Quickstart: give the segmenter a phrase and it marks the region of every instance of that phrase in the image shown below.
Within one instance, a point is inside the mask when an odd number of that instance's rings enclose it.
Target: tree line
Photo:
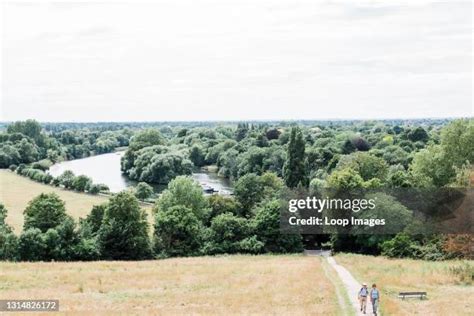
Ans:
[[[46,170],[54,163],[61,161],[82,158],[97,154],[101,154],[111,152],[118,147],[128,146],[129,140],[133,133],[130,129],[108,130],[72,129],[55,131],[44,129],[36,120],[29,120],[15,122],[7,125],[4,131],[0,133],[0,168],[15,168],[23,164],[31,164],[34,169]]]
[[[42,194],[30,201],[24,212],[24,224],[22,232],[18,237],[6,222],[7,210],[0,203],[0,260],[44,261],[55,260],[67,261],[80,260],[137,260],[178,256],[210,255],[228,253],[248,253],[252,254],[301,252],[303,248],[301,235],[286,235],[279,232],[280,222],[279,215],[280,209],[279,192],[283,187],[283,182],[271,172],[260,176],[251,173],[239,179],[235,186],[235,197],[228,197],[217,195],[205,196],[200,185],[190,177],[180,176],[172,180],[156,202],[153,208],[154,223],[152,231],[145,211],[141,209],[137,198],[130,191],[124,191],[112,196],[106,204],[94,206],[87,217],[76,222],[66,211],[65,204],[55,193]],[[257,191],[249,190],[249,185],[253,186]]]
[[[414,188],[473,187],[474,119],[458,119],[454,120],[390,121],[360,121],[293,124],[289,123],[259,122],[208,124],[172,124],[129,131],[128,148],[122,160],[122,171],[131,178],[142,182],[168,184],[168,188],[157,201],[154,210],[155,223],[153,240],[148,242],[152,256],[166,256],[243,252],[250,253],[295,251],[302,248],[301,237],[289,237],[278,233],[279,226],[272,226],[279,217],[280,194],[282,189],[304,188],[314,193],[328,187],[341,191],[360,188]],[[328,242],[334,251],[347,251],[436,260],[456,256],[469,256],[468,247],[474,241],[465,236],[447,236],[443,235],[421,236],[406,232],[364,239],[335,233],[329,236],[304,236],[304,244]],[[202,189],[185,177],[196,168],[215,164],[220,176],[231,179],[234,183],[235,197],[218,196],[202,197]],[[383,200],[389,212],[406,212],[402,205],[387,195]],[[113,209],[119,212],[135,202],[130,196]],[[96,234],[97,249],[106,249]],[[149,196],[149,188],[144,189],[144,196]],[[102,219],[94,227],[102,227]],[[109,206],[101,206],[105,213]],[[265,238],[265,231],[270,232]]]

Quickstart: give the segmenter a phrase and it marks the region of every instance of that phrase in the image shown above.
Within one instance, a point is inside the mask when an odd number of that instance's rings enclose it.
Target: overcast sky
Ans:
[[[148,3],[76,2],[2,3],[2,98],[1,121],[34,118],[41,121],[122,121],[280,119],[328,119],[442,117],[473,116],[472,91],[472,4],[470,0],[458,2],[450,0],[440,4],[431,1],[321,0],[167,0]]]

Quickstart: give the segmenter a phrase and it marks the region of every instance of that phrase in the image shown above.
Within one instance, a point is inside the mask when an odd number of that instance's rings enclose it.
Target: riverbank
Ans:
[[[104,184],[109,188],[111,193],[116,193],[136,186],[138,182],[130,179],[121,172],[121,159],[124,153],[122,150],[117,152],[104,154],[78,159],[61,162],[51,166],[48,173],[54,177],[60,176],[64,171],[68,170],[72,171],[75,175],[84,175],[92,179],[93,183],[98,184]],[[216,172],[217,166],[207,166],[194,171],[192,175],[193,179],[200,183],[206,193],[216,193],[226,195],[232,194],[232,188],[229,180],[219,177]],[[158,194],[168,186],[162,184],[151,184],[156,194]]]
[[[65,201],[67,212],[76,219],[85,217],[91,210],[94,205],[98,205],[107,202],[109,198],[105,196],[80,193],[36,182],[5,169],[0,169],[0,202],[4,204],[8,211],[7,223],[11,225],[17,234],[22,231],[23,223],[23,211],[31,200],[42,193],[56,193],[61,199]],[[152,206],[149,204],[142,204],[142,206],[149,214],[149,220],[152,221],[151,210]]]

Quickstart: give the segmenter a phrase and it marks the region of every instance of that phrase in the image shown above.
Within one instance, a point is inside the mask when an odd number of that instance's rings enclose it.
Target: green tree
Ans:
[[[36,228],[31,228],[23,231],[19,239],[19,255],[21,260],[28,261],[40,261],[45,257],[47,246],[44,240],[43,235],[40,229]]]
[[[415,142],[419,141],[426,142],[428,141],[429,137],[429,136],[423,127],[420,126],[408,131],[407,133],[407,137],[410,141]]]
[[[229,197],[216,194],[208,196],[208,203],[211,211],[209,216],[211,219],[221,214],[226,213],[230,213],[236,215],[238,214],[239,206],[235,199],[233,197]]]
[[[134,151],[136,151],[142,148],[155,145],[163,145],[164,143],[164,139],[159,130],[153,129],[146,129],[141,131],[131,138],[130,144],[129,146],[129,150]]]
[[[386,225],[377,229],[364,226],[359,226],[353,227],[352,232],[356,234],[356,238],[359,249],[357,250],[365,253],[380,254],[382,243],[392,238],[396,234],[404,230],[408,225],[408,224],[413,222],[413,217],[412,212],[394,198],[393,197],[383,193],[373,193],[365,196],[365,199],[377,201],[374,209],[368,212],[360,212],[356,214],[356,217],[366,219],[385,219]]]
[[[43,193],[37,197],[30,201],[24,212],[24,225],[23,229],[27,230],[31,228],[36,228],[45,233],[49,228],[55,228],[61,224],[68,216],[66,213],[65,204],[55,193],[51,193],[47,194]]]
[[[242,252],[241,244],[251,234],[251,227],[249,221],[244,218],[236,216],[230,213],[223,213],[212,219],[211,225],[210,226],[209,241],[205,250],[204,250],[206,254],[229,253],[233,253]]]
[[[25,121],[18,121],[8,125],[7,130],[8,134],[20,133],[31,138],[31,139],[35,140],[35,143],[40,146],[43,145],[44,137],[41,132],[42,128],[40,124],[36,121],[30,119]]]
[[[194,211],[190,208],[183,205],[175,205],[173,206],[159,209],[155,216],[154,235],[155,251],[162,256],[189,256],[198,254],[200,248],[202,243],[202,234],[203,228],[201,220],[197,217]]]
[[[0,144],[0,168],[8,168],[10,165],[17,164],[21,161],[21,156],[16,147],[8,143],[3,143],[5,144]]]
[[[145,200],[149,198],[153,195],[154,191],[152,187],[146,183],[144,182],[140,182],[135,188],[135,195],[138,199],[143,200]]]
[[[273,172],[266,172],[260,176],[260,180],[263,187],[263,196],[266,198],[275,198],[279,197],[280,194],[282,189],[284,188],[284,181]]]
[[[12,232],[3,227],[0,226],[0,260],[9,260],[13,261],[17,259],[18,257],[18,239],[16,235]]]
[[[90,230],[90,234],[94,236],[98,233],[102,224],[104,216],[105,213],[107,208],[107,204],[105,203],[106,204],[97,205],[93,206],[92,210],[91,211],[84,220],[89,226]]]
[[[273,128],[266,131],[266,138],[269,140],[274,140],[278,139],[281,133],[278,129],[274,128]]]
[[[98,233],[98,241],[101,253],[104,259],[121,260],[136,260],[150,258],[152,253],[148,232],[148,225],[146,213],[140,209],[138,201],[130,192],[120,192],[111,198],[106,208],[101,227]]]
[[[409,154],[403,149],[400,147],[396,145],[391,145],[393,146],[387,146],[383,151],[383,159],[389,163],[391,165],[401,164],[405,167],[408,167],[409,158]]]
[[[249,125],[246,123],[239,123],[237,129],[235,133],[235,139],[239,142],[243,140],[247,135],[249,129]]]
[[[243,176],[235,183],[234,188],[234,193],[238,202],[241,204],[242,208],[241,216],[249,216],[252,208],[259,202],[263,199],[264,195],[263,191],[264,187],[262,181],[260,177],[253,173],[250,173]]]
[[[189,154],[189,158],[193,163],[195,166],[200,167],[204,165],[205,163],[205,156],[204,151],[201,146],[196,145],[192,147]]]
[[[337,170],[331,173],[326,182],[328,187],[329,188],[334,189],[340,191],[347,191],[364,187],[364,181],[360,175],[356,171],[351,168],[345,168],[347,169]]]
[[[440,187],[450,182],[454,175],[454,171],[451,163],[446,157],[445,153],[442,147],[438,145],[431,145],[426,148],[421,150],[415,155],[410,167],[410,171],[413,181],[415,187]]]
[[[428,146],[426,149],[422,149],[416,154],[410,167],[410,171],[413,177],[416,186],[431,186],[440,187],[450,183],[456,178],[456,170],[466,165],[472,165],[474,160],[474,119],[460,119],[453,121],[444,128],[441,133],[441,144]]]
[[[81,259],[77,255],[77,247],[80,241],[78,233],[76,227],[76,223],[71,217],[67,217],[59,226],[55,228],[56,231],[59,237],[59,241],[56,245],[56,255],[53,259],[57,260],[66,261]]]
[[[208,205],[203,193],[201,186],[190,177],[183,176],[179,176],[169,183],[168,188],[162,192],[154,208],[154,212],[165,211],[174,206],[183,206],[191,210],[195,214],[198,219],[203,220],[208,216]]]
[[[76,177],[75,177],[72,184],[72,188],[77,191],[82,192],[88,191],[92,184],[92,180],[91,178],[84,175],[80,175]]]
[[[75,177],[74,173],[70,170],[66,170],[57,178],[60,184],[64,186],[64,187],[68,189],[73,188],[73,184],[75,179]]]
[[[341,150],[342,154],[349,154],[355,152],[357,149],[353,143],[350,139],[347,139],[343,144]]]
[[[7,129],[8,133],[12,134],[15,133],[20,133],[32,138],[40,134],[42,129],[40,124],[37,121],[29,119],[30,120],[22,121],[18,121],[8,125]]]
[[[7,210],[4,205],[0,203],[0,227],[6,227],[8,226],[5,220],[6,220],[7,214]]]
[[[452,166],[460,168],[467,162],[474,165],[474,119],[461,119],[453,121],[444,128],[441,133],[441,143],[444,153],[444,158],[449,161]]]
[[[404,170],[403,166],[398,165],[398,167],[393,165],[389,172],[387,178],[387,184],[391,187],[401,188],[402,187],[412,187],[413,185],[411,177],[409,173]]]
[[[192,174],[193,166],[192,162],[186,158],[182,154],[176,153],[166,153],[153,156],[149,163],[140,175],[137,175],[136,179],[153,183],[166,184],[178,176],[183,175],[188,175]],[[133,174],[131,173],[131,177],[133,178]]]
[[[352,154],[342,156],[339,161],[336,168],[338,170],[350,168],[358,172],[358,173],[365,182],[373,178],[377,178],[383,181],[385,180],[388,170],[388,166],[386,162],[381,158],[376,157],[366,152],[357,152]]]
[[[355,135],[351,140],[352,143],[355,148],[359,151],[368,151],[370,148],[371,147],[367,140],[366,140],[362,137],[359,135]]]
[[[263,243],[265,252],[280,253],[284,253],[301,252],[303,249],[303,245],[301,235],[297,234],[284,234],[280,232],[280,202],[277,200],[271,200],[256,208],[255,216],[252,220],[253,229],[259,241]]]
[[[28,139],[25,138],[15,145],[20,155],[22,163],[29,163],[33,162],[37,160],[39,156],[38,147],[33,143],[28,140]]]
[[[401,232],[402,233],[397,234],[393,239],[387,240],[381,244],[382,255],[394,258],[404,258],[409,257],[413,258],[418,256],[420,246],[418,242],[405,233]]]
[[[101,186],[97,184],[91,184],[89,187],[88,192],[91,194],[95,194],[93,195],[99,194],[101,190]]]
[[[0,203],[0,260],[16,260],[18,256],[18,239],[13,232],[12,228],[8,225],[5,221],[7,215],[7,211],[3,204]]]
[[[306,168],[305,163],[305,142],[301,130],[297,127],[292,127],[290,137],[287,153],[287,159],[283,171],[285,182],[288,187],[293,188],[297,187],[300,184],[304,186],[308,186],[308,180]]]

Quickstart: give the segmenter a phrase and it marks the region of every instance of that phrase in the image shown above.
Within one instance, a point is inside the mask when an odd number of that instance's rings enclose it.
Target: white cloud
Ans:
[[[470,1],[437,3],[426,1],[395,2],[361,1],[305,1],[283,0],[261,1],[223,0],[219,1],[168,0],[152,3],[46,3],[26,5],[4,4],[2,120],[33,118],[45,121],[147,120],[298,119],[472,116],[472,14]]]

